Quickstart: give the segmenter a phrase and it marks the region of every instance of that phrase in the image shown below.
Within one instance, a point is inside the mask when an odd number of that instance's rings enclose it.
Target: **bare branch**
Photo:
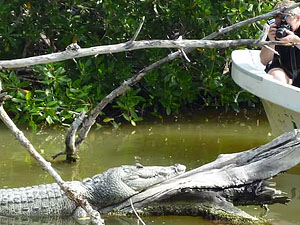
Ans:
[[[240,40],[220,40],[216,41],[210,40],[152,40],[136,41],[132,42],[129,48],[127,43],[116,44],[116,45],[99,46],[88,48],[81,48],[74,50],[70,50],[68,49],[62,52],[39,56],[26,58],[22,59],[8,60],[4,60],[0,61],[0,67],[8,69],[11,68],[16,68],[30,66],[40,64],[55,62],[82,57],[94,55],[113,53],[135,50],[139,49],[152,48],[170,48],[185,49],[185,53],[187,48],[224,48],[242,46],[259,46],[275,44],[280,45],[285,45],[289,42],[275,41],[261,41],[250,39],[242,39]]]
[[[142,224],[143,225],[147,225],[145,223],[139,215],[137,211],[136,211],[132,202],[132,199],[129,199],[131,207],[134,213],[138,219]]]
[[[270,27],[268,24],[265,24],[263,28],[262,34],[259,36],[258,40],[261,41],[265,41],[267,37]]]
[[[289,7],[285,7],[275,10],[272,11],[265,14],[254,17],[240,22],[232,25],[225,28],[222,28],[215,32],[205,37],[204,39],[208,40],[209,39],[215,39],[218,35],[219,37],[219,33],[224,34],[225,34],[235,29],[240,28],[244,26],[248,25],[261,20],[267,19],[285,11],[287,11],[295,8],[300,6],[300,3],[297,3]]]
[[[139,26],[132,39],[128,42],[127,43],[128,48],[130,48],[133,42],[135,41],[141,30],[145,20],[145,15],[144,17],[143,15],[142,20]]]
[[[265,24],[263,28],[263,31],[259,38],[260,41],[262,41],[266,40],[268,32],[269,32],[270,26],[267,24]],[[266,48],[275,54],[279,56],[280,54],[274,49],[267,45],[265,45],[262,47]]]

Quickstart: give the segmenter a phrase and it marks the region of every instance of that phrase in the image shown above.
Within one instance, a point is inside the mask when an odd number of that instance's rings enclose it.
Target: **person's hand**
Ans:
[[[300,37],[294,34],[295,33],[289,30],[285,30],[287,34],[288,35],[282,38],[278,38],[278,40],[283,41],[285,41],[295,43],[300,43]]]
[[[270,41],[275,41],[277,29],[277,25],[276,24],[272,24],[271,26],[270,24],[270,28],[268,33],[268,37]]]

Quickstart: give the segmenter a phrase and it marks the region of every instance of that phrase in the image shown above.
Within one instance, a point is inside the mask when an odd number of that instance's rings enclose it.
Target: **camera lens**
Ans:
[[[282,38],[287,36],[287,33],[285,28],[278,28],[276,33],[276,37],[278,38]]]

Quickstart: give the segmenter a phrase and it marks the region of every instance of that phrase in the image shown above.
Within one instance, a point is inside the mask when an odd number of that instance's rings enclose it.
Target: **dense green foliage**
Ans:
[[[82,47],[120,43],[129,40],[133,35],[139,24],[140,19],[145,16],[146,20],[138,39],[177,39],[180,35],[188,39],[200,39],[217,30],[220,25],[224,27],[271,10],[275,2],[266,0],[251,0],[247,1],[239,0],[175,0],[171,1],[159,0],[148,1],[144,0],[92,0],[88,1],[80,0],[53,1],[49,0],[40,1],[36,0],[0,0],[0,59],[11,59],[43,54],[64,50],[66,46],[75,41]],[[164,57],[174,50],[166,49],[153,49],[93,57],[89,57],[52,64],[35,66],[29,69],[13,71],[0,71],[0,75],[5,89],[14,98],[4,106],[14,117],[16,121],[28,124],[35,129],[38,124],[59,124],[68,123],[73,119],[74,113],[93,108],[101,99],[125,80],[143,68]],[[223,72],[224,68],[230,57],[231,49],[199,49],[188,56],[193,62],[188,64],[184,59],[176,60],[154,71],[127,93],[115,100],[105,112],[105,122],[115,122],[120,115],[133,124],[149,114],[158,116],[174,114],[189,110],[210,106],[221,106],[238,110],[240,104],[252,105],[256,98],[244,92],[240,94],[236,102],[236,96],[240,89],[233,82],[228,72]],[[254,38],[258,36],[262,24],[258,23],[233,32],[222,38],[234,39],[245,38]],[[48,46],[41,37],[41,33],[49,42]]]

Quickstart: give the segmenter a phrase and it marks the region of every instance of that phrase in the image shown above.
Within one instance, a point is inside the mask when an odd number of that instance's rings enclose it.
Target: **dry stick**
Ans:
[[[5,69],[17,68],[22,67],[54,62],[70,59],[93,55],[106,54],[128,51],[149,48],[169,48],[184,49],[185,53],[189,52],[193,49],[198,47],[205,48],[223,48],[241,46],[249,45],[258,46],[273,44],[284,44],[284,42],[280,42],[276,41],[272,42],[271,41],[267,42],[268,41],[257,42],[257,40],[249,39],[244,39],[240,40],[220,40],[216,41],[210,40],[150,40],[136,41],[117,44],[113,45],[99,46],[88,48],[68,49],[62,52],[39,56],[20,59],[10,60],[4,60],[0,61],[0,68]]]
[[[263,31],[261,36],[260,39],[260,40],[264,41],[262,40],[266,40],[268,32],[269,32],[270,26],[267,24],[265,24],[263,28]],[[275,54],[279,56],[280,54],[274,49],[267,45],[264,45],[263,47],[269,50]]]
[[[177,58],[181,57],[183,50],[187,54],[196,48],[187,48],[183,49],[181,49],[174,53],[173,53],[162,59],[145,68],[137,74],[133,76],[133,77],[126,81],[119,87],[113,91],[102,100],[91,112],[88,117],[84,119],[81,129],[79,131],[78,136],[76,140],[76,148],[77,150],[86,138],[90,129],[95,122],[99,114],[104,108],[109,103],[115,98],[122,94],[126,91],[133,85],[140,80],[149,72]],[[286,7],[279,9],[273,11],[241,22],[235,24],[225,28],[221,28],[217,31],[207,36],[202,39],[203,40],[213,39],[221,35],[233,30],[250,24],[273,16],[281,12],[292,9],[298,7],[300,3],[297,3],[290,7]]]
[[[69,183],[64,182],[57,172],[52,167],[50,162],[48,162],[38,153],[34,147],[26,137],[23,132],[18,129],[18,128],[10,118],[4,109],[3,106],[4,101],[1,101],[0,108],[0,118],[4,123],[11,131],[17,139],[26,149],[33,158],[37,160],[38,164],[53,177],[56,182],[69,198],[84,208],[91,217],[93,223],[99,225],[104,224],[103,220],[101,219],[100,214],[96,211],[92,209],[88,202],[84,199],[76,192],[76,188],[72,187]],[[2,90],[2,83],[0,79],[0,93]],[[7,98],[7,96],[2,96],[3,92],[1,95],[1,99]]]
[[[129,199],[131,207],[134,213],[138,219],[138,222],[139,220],[142,224],[143,225],[147,225],[145,223],[139,215],[137,211],[135,209],[131,198]]]
[[[145,19],[145,15],[144,17],[143,15],[142,20],[137,30],[132,38],[128,43],[128,45],[130,45],[135,41],[141,30],[143,26]]]

